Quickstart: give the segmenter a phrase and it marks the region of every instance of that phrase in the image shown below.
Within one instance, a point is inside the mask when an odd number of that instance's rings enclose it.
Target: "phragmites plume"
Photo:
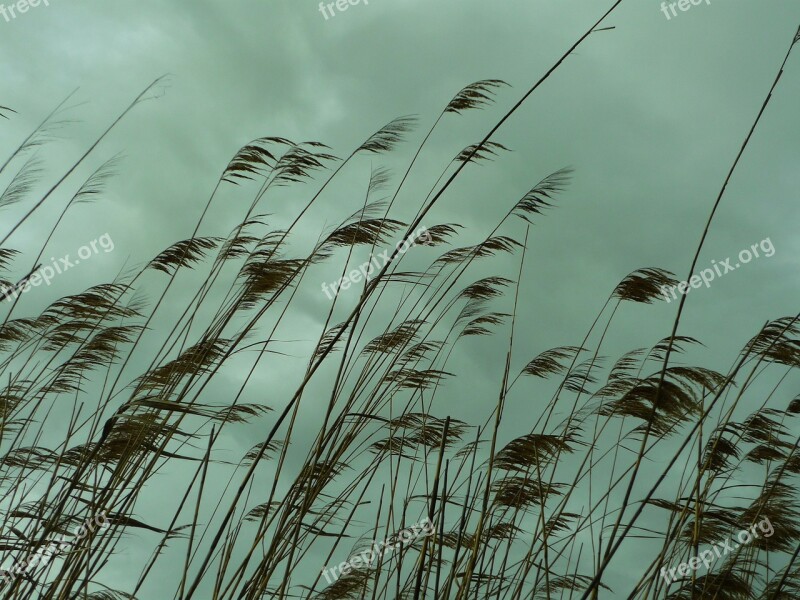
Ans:
[[[573,170],[569,167],[560,169],[544,178],[521,199],[513,209],[512,214],[530,222],[530,215],[535,214],[542,214],[543,210],[552,206],[551,202],[557,194],[563,191],[571,181]]]
[[[21,253],[17,250],[6,248],[0,248],[0,270],[3,270],[7,269],[11,262],[16,256]]]
[[[672,340],[672,348],[671,352],[679,354],[685,352],[685,346],[696,345],[702,345],[700,341],[690,336],[686,336],[676,335]],[[653,360],[662,361],[666,358],[666,353],[670,346],[670,338],[668,337],[660,340],[653,346],[649,353],[649,357]]]
[[[557,375],[563,373],[568,367],[564,362],[574,360],[578,353],[586,349],[574,346],[564,346],[547,350],[543,352],[529,362],[522,371],[522,374],[535,376],[541,378],[546,378],[551,375]]]
[[[532,433],[512,440],[496,454],[495,462],[498,468],[512,472],[526,472],[533,468],[543,468],[559,457],[561,453],[573,453],[575,446],[580,444],[572,433],[563,436],[548,434],[536,434]]]
[[[475,82],[465,87],[460,91],[456,95],[447,106],[444,112],[459,114],[464,111],[474,109],[480,109],[494,102],[495,90],[501,87],[510,85],[503,81],[498,79],[489,79]]]
[[[127,406],[129,410],[141,407],[154,410],[187,415],[199,416],[212,421],[222,422],[245,423],[251,418],[263,415],[271,409],[262,405],[246,404],[239,404],[234,406],[226,405],[210,405],[198,404],[188,405],[162,400],[159,396],[141,398],[130,402]]]
[[[564,389],[578,394],[582,394],[588,391],[587,385],[598,383],[594,372],[602,366],[603,357],[597,357],[579,364],[569,371],[564,380]]]
[[[392,173],[390,169],[383,167],[379,167],[372,170],[368,186],[368,194],[370,196],[376,192],[386,188],[390,182]]]
[[[434,448],[441,446],[443,441],[447,447],[459,442],[469,427],[466,423],[451,418],[446,428],[446,420],[437,418],[425,413],[407,413],[391,420],[386,426],[393,432],[403,431],[402,438],[412,443]],[[448,437],[444,440],[445,429]]]
[[[440,256],[434,263],[443,265],[460,263],[475,258],[480,258],[493,256],[501,252],[511,253],[522,245],[519,242],[507,236],[493,236],[476,245],[458,248],[449,251]]]
[[[373,577],[373,573],[369,569],[359,568],[361,569],[350,570],[334,581],[327,587],[314,596],[316,600],[356,600],[361,597]]]
[[[649,304],[657,299],[665,297],[662,288],[672,287],[678,283],[673,277],[674,273],[658,268],[642,268],[636,270],[627,276],[618,284],[613,293],[613,297],[623,300]]]
[[[489,160],[498,155],[497,149],[508,152],[511,150],[499,143],[488,141],[481,144],[475,144],[465,147],[455,158],[455,162],[477,162],[480,160]]]
[[[637,369],[641,362],[639,357],[644,354],[645,349],[637,348],[626,353],[618,359],[610,371],[608,378],[608,382],[618,382],[627,379],[632,376],[634,370]]]
[[[406,134],[412,131],[417,122],[416,117],[410,116],[404,116],[392,120],[369,138],[355,152],[365,151],[376,154],[384,152],[391,152],[399,143],[403,141]]]
[[[92,201],[100,194],[104,191],[106,183],[115,175],[122,159],[122,155],[118,154],[105,162],[97,169],[93,172],[76,193],[70,203],[72,205],[87,203]]]
[[[537,586],[535,591],[534,600],[547,600],[551,598],[567,596],[576,597],[577,593],[588,588],[592,581],[592,577],[575,573],[563,576],[553,576],[548,579],[544,577]],[[597,587],[613,593],[612,588],[600,582]]]
[[[494,495],[494,503],[500,506],[509,507],[525,512],[536,506],[544,506],[550,496],[560,496],[564,484],[555,483],[551,484],[528,477],[516,476],[509,476],[498,480],[492,483],[491,489]]]
[[[366,345],[363,351],[365,353],[390,353],[399,349],[403,349],[415,339],[420,328],[425,324],[425,320],[410,320],[400,324],[392,330],[385,333],[375,338]]]
[[[238,186],[240,180],[252,180],[256,176],[263,176],[274,167],[277,160],[274,154],[265,147],[272,144],[294,146],[293,142],[284,138],[276,137],[264,137],[253,141],[241,148],[227,166],[223,174],[223,180]]]
[[[311,152],[300,145],[291,147],[287,152],[280,157],[274,167],[272,183],[277,186],[287,185],[293,183],[300,183],[310,178],[314,172],[325,168],[325,162],[339,160],[336,156],[322,152]],[[318,143],[305,143],[313,147],[322,146]]]
[[[459,298],[463,298],[476,301],[484,301],[499,297],[503,294],[502,289],[514,283],[512,280],[498,276],[490,276],[476,281],[465,288],[459,293]]]
[[[698,414],[702,403],[702,399],[706,394],[716,392],[726,381],[725,376],[711,370],[697,367],[670,367],[666,372],[666,378],[660,382],[660,371],[631,385],[619,399],[605,404],[599,410],[599,414],[609,416],[625,416],[640,419],[646,423],[634,429],[639,433],[644,432],[648,426],[655,435],[664,436],[675,431],[677,426]]]
[[[186,376],[194,376],[200,373],[208,373],[225,355],[231,344],[231,340],[225,339],[211,339],[209,340],[202,340],[184,350],[178,357],[155,368],[141,376],[137,382],[139,391],[154,391],[165,390],[172,384]]]
[[[461,225],[453,223],[449,224],[439,224],[426,228],[425,234],[417,237],[414,243],[426,246],[434,246],[447,243],[451,237],[457,235],[459,229],[464,228]]]
[[[0,209],[7,207],[24,199],[32,190],[42,171],[41,161],[33,155],[26,161],[12,179],[2,194],[0,194]]]
[[[171,275],[182,267],[189,267],[203,259],[209,251],[219,245],[222,240],[217,237],[197,237],[177,242],[165,250],[149,262],[148,267],[165,273]]]
[[[404,366],[424,360],[428,360],[432,358],[428,355],[434,355],[444,347],[444,341],[426,341],[411,345],[398,361],[399,366]]]
[[[476,336],[489,335],[493,333],[489,327],[495,327],[503,324],[505,320],[511,314],[496,312],[490,312],[479,316],[469,321],[458,337],[471,336]]]
[[[736,438],[740,436],[740,425],[733,423],[727,423],[717,428],[712,433],[705,447],[702,460],[708,470],[718,473],[725,471],[731,468],[733,461],[739,458],[740,452],[736,443]],[[728,438],[733,436],[733,440]]]
[[[254,308],[261,302],[280,292],[292,284],[303,268],[309,264],[305,259],[271,259],[261,261],[249,260],[239,272],[239,276],[244,280],[242,293],[238,308],[242,310],[248,310]]]
[[[420,369],[400,368],[389,372],[383,381],[400,389],[421,390],[428,390],[441,383],[448,377],[454,374],[437,369]]]
[[[40,320],[54,324],[63,319],[77,320],[82,319],[95,319],[98,321],[130,318],[138,315],[137,311],[129,306],[125,306],[121,301],[124,295],[131,289],[128,285],[117,283],[110,283],[93,286],[80,293],[64,297],[52,303],[42,314]]]
[[[749,353],[759,355],[768,361],[792,367],[800,367],[800,320],[796,317],[784,317],[766,324],[760,332],[751,341],[749,347]]]
[[[379,245],[389,240],[392,235],[408,225],[404,222],[390,218],[380,219],[363,220],[343,226],[330,234],[323,244],[322,252],[338,247],[344,247],[360,245]]]
[[[314,352],[314,358],[318,359],[324,355],[335,350],[335,343],[341,341],[343,337],[343,334],[349,325],[349,322],[343,322],[329,328],[322,336]]]
[[[466,299],[467,301],[456,319],[456,324],[482,315],[486,310],[486,302],[498,298],[503,294],[503,289],[513,283],[511,280],[502,277],[494,276],[490,276],[477,281],[464,288],[458,295],[458,299]],[[490,324],[499,324],[500,321],[490,320],[484,322]],[[500,317],[508,316],[502,313],[495,313],[495,316]],[[480,323],[474,323],[474,325],[480,325]]]

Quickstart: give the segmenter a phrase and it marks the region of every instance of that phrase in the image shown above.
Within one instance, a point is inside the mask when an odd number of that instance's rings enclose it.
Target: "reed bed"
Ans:
[[[570,193],[571,168],[541,174],[516,198],[497,199],[506,215],[482,231],[470,231],[454,221],[430,222],[462,172],[489,168],[509,151],[496,137],[501,127],[578,46],[602,30],[618,1],[505,113],[497,116],[486,136],[442,161],[440,176],[412,206],[413,218],[399,218],[397,199],[416,177],[420,155],[441,128],[454,127],[477,111],[496,111],[495,98],[516,93],[500,79],[478,81],[459,91],[421,133],[415,117],[395,118],[349,151],[278,137],[261,137],[245,144],[222,170],[190,236],[157,253],[142,267],[53,302],[37,316],[20,317],[19,300],[7,303],[0,333],[2,379],[0,435],[2,491],[3,599],[235,599],[280,598],[377,600],[386,598],[523,599],[653,598],[792,599],[800,597],[800,523],[797,371],[800,364],[800,315],[777,315],[742,343],[726,371],[702,366],[711,351],[680,330],[683,295],[670,334],[617,356],[605,355],[613,339],[631,342],[614,324],[629,305],[663,300],[661,286],[676,284],[676,275],[654,266],[637,269],[609,288],[583,338],[545,349],[518,334],[527,315],[519,292],[531,262],[536,260],[535,231]],[[4,235],[0,258],[6,290],[25,284],[37,265],[8,246],[16,231],[44,210],[60,216],[42,244],[42,253],[70,207],[100,195],[117,162],[103,161],[64,204],[52,199],[93,159],[106,134],[164,83],[160,79],[144,90],[44,194],[32,194],[43,173],[33,153],[65,119],[66,99],[11,153],[0,169],[5,185],[0,207],[21,203],[28,210]],[[366,257],[386,251],[387,263],[328,302],[312,350],[299,357],[280,344],[286,328],[321,281],[336,281]],[[448,387],[473,374],[458,371],[459,353],[487,338],[501,348],[492,396],[476,400],[484,418],[468,423]],[[294,242],[308,212],[330,201],[330,184],[344,173],[360,177],[360,208],[323,233],[309,250]],[[670,584],[659,574],[766,518],[775,530]],[[778,86],[795,37],[722,185],[689,270],[690,277],[728,185]],[[221,191],[236,191],[244,209],[234,230],[199,236]],[[282,367],[288,359],[298,366],[290,394],[261,393],[264,402],[247,402],[259,373]],[[322,572],[385,539],[397,548],[330,581]],[[148,552],[146,560],[124,562],[132,584],[120,589],[106,574],[135,535]],[[263,440],[232,461],[225,445],[248,423],[262,425]],[[282,187],[295,198],[288,227],[278,228],[264,207]],[[65,541],[47,563],[18,574],[13,568],[58,538]],[[172,289],[186,301],[166,330],[160,324]],[[397,533],[427,518],[436,531],[397,543]],[[75,527],[102,513],[109,526],[70,536]],[[161,512],[138,517],[137,504],[163,497]],[[311,412],[319,425],[309,436],[298,425]],[[526,407],[525,433],[517,436],[521,403]],[[176,466],[186,486],[169,484]],[[428,229],[425,239],[411,239],[421,225]],[[14,118],[14,110],[0,106],[0,117]],[[215,393],[224,377],[226,394]]]

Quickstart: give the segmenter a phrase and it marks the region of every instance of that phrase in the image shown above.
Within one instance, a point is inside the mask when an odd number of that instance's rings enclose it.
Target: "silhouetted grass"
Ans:
[[[785,389],[800,361],[799,316],[777,317],[753,334],[725,373],[675,360],[699,342],[678,332],[685,295],[668,337],[611,359],[603,355],[619,310],[661,300],[661,286],[676,284],[673,274],[655,267],[640,268],[610,287],[584,337],[547,350],[519,336],[519,323],[529,317],[518,296],[528,263],[538,259],[531,224],[543,225],[568,191],[571,169],[542,174],[515,198],[494,200],[507,206],[504,217],[481,231],[481,242],[460,245],[468,231],[455,222],[430,223],[428,215],[463,170],[482,168],[509,150],[492,138],[507,119],[619,5],[619,0],[496,123],[483,139],[453,154],[408,224],[390,213],[400,192],[414,177],[419,154],[437,130],[492,106],[496,93],[510,93],[502,80],[479,81],[458,92],[432,123],[399,179],[381,165],[365,173],[358,156],[378,162],[388,153],[400,152],[418,122],[408,116],[392,120],[340,160],[327,145],[265,136],[245,145],[222,171],[191,236],[156,254],[140,269],[54,302],[36,317],[19,317],[16,301],[0,327],[3,566],[8,568],[92,516],[106,511],[110,528],[95,530],[57,554],[50,562],[0,588],[3,599],[240,598],[480,598],[797,598],[800,513],[797,491],[800,397]],[[328,282],[347,274],[354,256],[388,249],[391,258],[379,273],[331,300],[312,351],[292,359],[305,366],[288,397],[263,393],[270,405],[242,401],[258,370],[283,368],[286,353],[275,350],[278,329],[290,320],[321,264]],[[43,195],[33,194],[42,173],[31,152],[63,118],[64,102],[0,166],[7,181],[0,205],[30,204],[23,218],[6,232],[3,244],[89,160],[108,131],[162,82],[148,87]],[[480,400],[486,420],[467,424],[446,388],[452,377],[474,377],[455,366],[454,353],[479,336],[504,350],[494,398]],[[325,234],[304,254],[290,244],[310,207],[327,202],[325,190],[344,169],[363,174],[362,207]],[[328,584],[321,570],[426,517],[438,531]],[[775,530],[669,587],[658,574],[767,517]],[[198,236],[220,189],[243,184],[240,195],[256,189],[233,232]],[[125,564],[137,576],[137,585],[115,591],[104,571],[133,530],[153,552],[147,562]],[[265,438],[232,464],[218,452],[244,422],[269,424]],[[287,229],[274,229],[262,206],[276,188],[289,185],[299,200]],[[39,257],[71,206],[100,194],[117,161],[103,162],[62,208]],[[778,75],[721,188],[690,268],[691,277],[715,212],[780,79]],[[152,329],[174,286],[185,301],[168,331]],[[310,446],[299,445],[298,418],[305,410],[320,418]],[[640,560],[620,566],[613,586],[605,572],[624,543]],[[526,435],[509,436],[510,403],[525,405]],[[158,471],[177,463],[192,478],[185,490],[169,484]],[[156,490],[164,512],[137,518],[135,504]],[[173,587],[143,594],[158,565],[170,576]],[[430,237],[404,254],[396,248],[423,224]],[[223,398],[208,389],[223,372],[235,385]],[[7,247],[0,251],[0,267],[6,271],[22,257]],[[309,397],[308,384],[323,378],[326,397]],[[247,369],[226,369],[247,350]],[[203,274],[196,288],[183,275],[191,269]],[[473,269],[483,263],[495,275],[476,277]],[[210,478],[222,471],[230,478],[215,486]],[[0,106],[0,116],[13,119],[13,111]]]

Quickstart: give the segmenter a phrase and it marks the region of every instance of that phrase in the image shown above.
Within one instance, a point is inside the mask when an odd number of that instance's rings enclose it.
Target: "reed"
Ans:
[[[527,316],[521,284],[539,256],[536,231],[569,195],[571,168],[540,174],[514,198],[501,198],[503,217],[476,232],[453,222],[430,222],[454,197],[453,183],[463,172],[484,170],[510,150],[496,139],[502,127],[565,60],[603,26],[622,0],[617,0],[474,144],[455,150],[408,220],[400,218],[397,200],[416,181],[418,161],[440,130],[493,108],[497,94],[513,94],[504,81],[477,81],[456,93],[413,146],[417,118],[395,118],[339,158],[327,144],[264,136],[245,144],[222,170],[190,234],[114,280],[55,300],[38,315],[21,317],[19,302],[8,303],[0,331],[0,466],[3,568],[22,563],[61,540],[50,561],[0,581],[0,599],[117,600],[129,598],[251,600],[263,598],[516,600],[569,598],[786,599],[799,597],[800,512],[797,420],[800,398],[789,390],[800,366],[800,315],[776,316],[743,343],[725,372],[706,368],[700,341],[679,331],[686,295],[681,298],[670,335],[613,358],[605,355],[610,340],[631,334],[616,327],[615,317],[632,305],[662,302],[662,287],[676,284],[674,273],[646,266],[611,284],[583,338],[549,350],[518,334]],[[162,84],[161,78],[145,89],[66,171],[37,196],[35,184],[46,175],[31,151],[68,122],[64,101],[2,162],[0,207],[25,204],[24,216],[4,233],[0,258],[4,290],[26,280],[74,205],[102,196],[105,184],[124,163],[95,157],[104,136]],[[479,399],[483,420],[468,424],[447,387],[454,377],[472,377],[458,367],[460,354],[489,337],[501,349],[492,398]],[[344,174],[360,176],[359,207],[303,250],[298,240],[311,212],[334,202],[330,185]],[[82,165],[100,164],[61,207],[33,262],[6,245],[43,205],[51,206]],[[658,573],[767,518],[775,530],[670,585]],[[797,35],[721,186],[689,268],[689,280],[728,186],[779,84]],[[312,349],[301,355],[282,338],[311,297],[325,307]],[[381,253],[387,258],[370,276],[325,300],[318,282],[342,280],[364,256]],[[207,222],[222,189],[243,202],[238,224],[228,233]],[[250,403],[259,372],[283,372],[288,360],[297,365],[288,395],[268,390]],[[265,209],[281,187],[298,199],[287,227],[277,228]],[[334,582],[322,573],[377,543],[395,544],[395,550],[344,570]],[[265,427],[262,441],[231,461],[229,445],[249,422]],[[122,586],[109,575],[134,535],[150,556],[123,561],[130,580]],[[427,519],[434,525],[427,534],[398,542],[397,533]],[[183,301],[168,329],[155,329],[177,294]],[[69,534],[96,515],[104,515],[107,527]],[[160,500],[161,512],[137,517],[137,505]],[[514,436],[511,419],[525,414],[527,434]],[[391,160],[406,165],[397,177],[384,164]],[[2,119],[14,118],[14,110],[0,106]],[[428,236],[411,246],[422,225]]]

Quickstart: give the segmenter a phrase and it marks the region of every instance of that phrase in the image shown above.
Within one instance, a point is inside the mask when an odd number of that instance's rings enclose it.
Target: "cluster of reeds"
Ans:
[[[291,243],[309,209],[326,201],[326,189],[343,170],[358,171],[366,154],[375,162],[398,149],[416,124],[412,118],[395,118],[340,160],[325,144],[264,136],[245,145],[224,168],[191,236],[168,247],[135,272],[56,300],[37,316],[20,317],[16,301],[0,326],[1,369],[2,564],[7,569],[92,516],[104,513],[109,526],[87,533],[43,567],[20,574],[0,590],[0,598],[94,599],[421,598],[757,598],[786,599],[799,597],[800,510],[797,420],[800,398],[788,390],[800,365],[799,315],[777,316],[747,340],[726,373],[678,360],[699,342],[678,332],[684,297],[669,336],[609,361],[602,353],[616,316],[628,303],[654,303],[675,277],[659,268],[640,268],[612,287],[584,337],[547,350],[514,335],[526,316],[518,294],[533,240],[530,224],[543,222],[570,181],[569,168],[544,175],[518,198],[508,199],[506,215],[475,244],[457,244],[467,232],[456,222],[432,223],[426,219],[464,169],[475,169],[508,150],[493,138],[502,124],[620,4],[618,0],[479,141],[454,154],[408,223],[391,216],[395,200],[413,176],[419,155],[436,130],[490,104],[507,85],[498,80],[483,80],[461,89],[436,118],[398,179],[382,166],[363,173],[363,205],[302,253]],[[319,294],[317,284],[302,286],[323,265],[327,281],[346,275],[356,253],[376,253],[410,236],[424,222],[430,238],[404,255],[395,250],[379,274],[331,300],[311,352],[288,397],[269,396],[270,405],[242,402],[255,375],[278,359],[273,342],[304,294]],[[72,205],[100,194],[114,162],[102,164],[58,210],[51,198],[89,160],[116,120],[46,193],[30,199],[41,169],[32,153],[64,115],[62,104],[0,166],[8,179],[0,206],[28,202],[31,209],[4,235],[3,244],[42,207],[60,214],[41,252]],[[458,351],[476,338],[489,336],[504,351],[493,397],[480,399],[486,420],[467,424],[445,390],[457,372]],[[668,587],[657,574],[767,516],[775,532]],[[328,584],[321,571],[427,517],[437,529]],[[228,235],[197,235],[220,189],[241,184],[241,191],[254,190],[240,223]],[[263,440],[231,464],[217,456],[240,424],[257,419],[269,427]],[[135,583],[118,590],[105,572],[136,531],[152,555],[125,566]],[[261,207],[273,191],[285,185],[303,199],[288,228],[275,229]],[[152,329],[173,287],[187,300],[169,331]],[[308,448],[293,444],[303,411],[318,411],[320,424]],[[136,502],[167,485],[160,513],[137,518]],[[169,487],[160,473],[176,464],[191,476],[185,490]],[[38,262],[3,246],[0,267],[27,261],[18,286]],[[209,402],[209,387],[225,372],[234,384],[223,402]],[[526,434],[508,436],[509,414],[517,419],[524,401]],[[779,74],[731,169],[733,174],[780,78]],[[494,261],[502,274],[475,278],[475,266]],[[229,473],[221,492],[211,485],[210,470]],[[147,369],[135,371],[137,350],[147,349]],[[160,80],[143,92],[118,119],[150,96]],[[232,361],[246,359],[246,369],[230,377]],[[727,186],[726,178],[709,218],[706,234]],[[72,412],[68,421],[54,417],[66,407]],[[195,288],[187,271],[203,273]],[[308,391],[321,379],[325,395]]]

